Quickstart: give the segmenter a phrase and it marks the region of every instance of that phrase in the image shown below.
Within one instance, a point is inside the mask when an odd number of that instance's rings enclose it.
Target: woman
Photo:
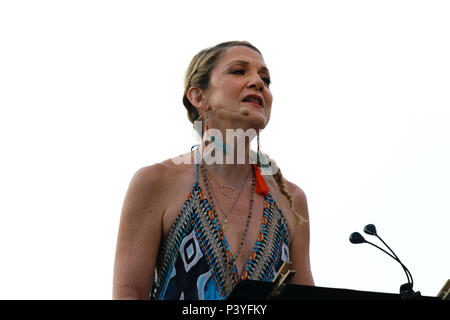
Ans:
[[[121,299],[226,299],[238,282],[244,279],[271,281],[283,262],[289,260],[296,272],[290,283],[314,285],[309,260],[309,227],[306,197],[301,189],[284,178],[276,167],[272,175],[262,175],[261,164],[266,157],[259,152],[259,131],[265,128],[270,118],[272,103],[270,88],[270,74],[258,49],[246,41],[231,41],[200,51],[192,60],[186,74],[183,100],[190,122],[202,121],[202,129],[206,131],[201,145],[182,157],[190,161],[181,162],[176,158],[138,170],[133,177],[125,198],[119,229],[115,261],[113,298]],[[253,131],[257,133],[258,142],[257,165],[254,162],[249,140],[239,140],[243,133]],[[240,135],[227,136],[226,129],[240,129]],[[223,150],[228,160],[221,162],[216,160]]]

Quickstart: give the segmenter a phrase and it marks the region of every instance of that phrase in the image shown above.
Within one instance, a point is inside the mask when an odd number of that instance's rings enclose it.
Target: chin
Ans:
[[[250,113],[248,121],[248,124],[249,128],[258,129],[264,129],[267,125],[269,121],[269,118],[264,115],[261,114],[257,115]]]

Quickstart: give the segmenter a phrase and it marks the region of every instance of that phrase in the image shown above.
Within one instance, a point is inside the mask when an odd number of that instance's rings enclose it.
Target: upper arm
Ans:
[[[113,299],[119,299],[128,298],[147,299],[152,283],[161,236],[162,215],[164,210],[158,196],[161,188],[161,178],[163,169],[160,164],[139,169],[132,178],[125,197],[122,209],[117,240],[114,268],[113,291]]]
[[[290,250],[290,256],[292,264],[291,268],[297,271],[296,272],[290,283],[306,285],[314,285],[310,263],[310,256],[309,252],[310,244],[310,227],[308,207],[306,195],[299,187],[292,183],[286,183],[290,191],[293,201],[293,205],[296,212],[300,214],[303,219],[299,223],[295,225],[293,238],[291,239]]]

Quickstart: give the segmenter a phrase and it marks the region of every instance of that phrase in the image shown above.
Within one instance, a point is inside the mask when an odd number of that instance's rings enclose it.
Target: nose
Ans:
[[[264,87],[264,82],[258,74],[254,74],[250,76],[249,81],[247,85],[247,87],[251,88],[255,88],[258,90],[262,90]]]

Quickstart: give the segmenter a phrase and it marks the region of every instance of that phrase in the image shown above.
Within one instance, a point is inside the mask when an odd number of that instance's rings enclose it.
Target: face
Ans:
[[[228,128],[241,128],[245,130],[249,128],[262,129],[266,126],[270,118],[272,102],[272,95],[269,87],[270,83],[270,75],[261,55],[250,48],[243,46],[236,46],[228,49],[217,62],[215,67],[212,72],[208,89],[205,92],[206,109],[211,109],[208,112],[208,118],[212,127],[223,129]],[[261,107],[248,98],[248,95],[254,95],[260,98]],[[241,107],[246,107],[248,110],[248,115],[243,115],[239,112]]]

